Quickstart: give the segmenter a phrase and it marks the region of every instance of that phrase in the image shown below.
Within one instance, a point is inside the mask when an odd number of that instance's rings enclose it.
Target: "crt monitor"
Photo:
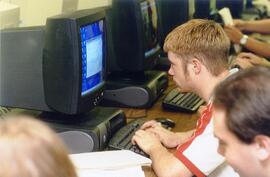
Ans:
[[[108,38],[109,42],[108,65],[108,70],[111,72],[142,72],[147,69],[151,69],[155,65],[158,55],[160,51],[160,46],[158,40],[157,31],[158,23],[158,19],[155,0],[112,0],[112,8],[108,10],[106,18],[108,22]]]
[[[1,93],[0,106],[15,107],[45,111],[58,112],[66,114],[79,114],[87,112],[97,105],[103,94],[105,68],[104,63],[106,47],[105,42],[105,12],[100,10],[85,10],[63,15],[55,16],[47,19],[46,25],[42,27],[37,27],[19,28],[11,30],[5,30],[0,33],[3,41],[1,60]]]
[[[190,15],[189,8],[190,3],[189,5],[190,0],[182,0],[178,1],[174,0],[156,0],[158,16],[160,23],[158,30],[159,36],[160,45],[163,46],[165,38],[166,38],[167,34],[171,31],[176,27],[184,23],[189,20],[189,13]]]

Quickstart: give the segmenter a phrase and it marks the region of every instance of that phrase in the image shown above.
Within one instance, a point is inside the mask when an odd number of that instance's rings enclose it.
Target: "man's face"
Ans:
[[[168,73],[173,76],[173,79],[176,84],[181,90],[186,91],[193,90],[190,87],[190,79],[188,73],[185,73],[183,69],[183,63],[181,59],[178,55],[174,54],[174,53],[169,51],[168,53],[168,57],[170,61],[171,64]]]
[[[258,162],[255,157],[257,156],[253,153],[257,153],[254,151],[255,145],[253,144],[246,144],[242,142],[231,132],[229,130],[226,125],[226,115],[224,110],[219,108],[214,108],[213,112],[214,126],[214,133],[217,138],[218,138],[219,142],[218,152],[226,158],[226,160],[234,169],[241,177],[259,177],[258,170],[259,169],[256,162]]]

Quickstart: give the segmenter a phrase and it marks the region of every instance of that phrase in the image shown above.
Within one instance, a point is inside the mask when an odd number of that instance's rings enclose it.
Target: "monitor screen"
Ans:
[[[85,26],[80,27],[81,42],[82,52],[82,93],[81,91],[82,96],[88,93],[94,89],[102,83],[103,79],[103,40],[104,36],[103,25],[103,21],[99,21]]]
[[[157,52],[160,48],[158,44],[157,33],[157,12],[156,7],[155,0],[148,0],[140,3],[142,16],[143,22],[143,26],[145,31],[144,33],[145,49],[145,57],[151,56],[152,54]]]

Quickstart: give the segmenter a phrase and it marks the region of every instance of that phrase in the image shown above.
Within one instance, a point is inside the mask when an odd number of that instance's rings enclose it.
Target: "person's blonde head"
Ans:
[[[209,20],[199,19],[194,19],[183,24],[176,28],[166,37],[164,45],[164,51],[168,52],[170,51],[180,56],[178,57],[182,59],[185,67],[188,62],[191,58],[196,58],[201,61],[211,74],[216,76],[225,70],[228,66],[228,58],[230,45],[230,41],[226,34],[221,26],[213,21]],[[183,69],[186,71],[186,68]]]
[[[68,156],[67,150],[63,144],[52,130],[40,121],[32,119],[27,116],[21,116],[8,117],[4,120],[0,120],[0,160],[1,158],[0,167],[0,176],[3,177],[75,177],[77,176],[73,165]]]

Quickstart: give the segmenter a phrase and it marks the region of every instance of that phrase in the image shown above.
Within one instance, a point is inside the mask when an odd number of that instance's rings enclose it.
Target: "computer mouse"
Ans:
[[[163,117],[158,117],[160,118],[155,118],[156,121],[161,123],[163,127],[168,128],[174,128],[175,126],[175,122],[173,120]]]

